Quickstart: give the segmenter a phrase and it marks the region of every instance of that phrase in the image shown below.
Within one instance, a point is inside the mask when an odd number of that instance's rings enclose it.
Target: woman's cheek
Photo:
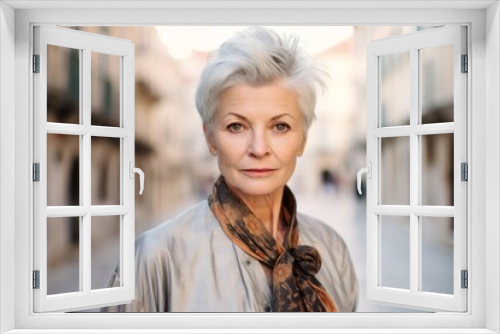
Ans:
[[[229,136],[223,140],[224,146],[224,159],[227,167],[230,167],[232,165],[237,165],[240,160],[244,157],[246,150],[246,140],[240,136]]]
[[[278,139],[274,145],[275,147],[274,153],[275,151],[279,156],[286,157],[286,160],[289,160],[291,158],[296,158],[300,148],[301,140],[293,136],[283,136],[285,137]]]

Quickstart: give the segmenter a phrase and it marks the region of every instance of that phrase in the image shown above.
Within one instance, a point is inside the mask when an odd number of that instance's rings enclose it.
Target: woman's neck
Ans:
[[[257,218],[261,220],[264,225],[276,240],[282,242],[282,234],[284,227],[282,223],[280,217],[283,192],[283,188],[282,188],[270,194],[264,195],[251,195],[238,193],[238,195],[249,208]]]

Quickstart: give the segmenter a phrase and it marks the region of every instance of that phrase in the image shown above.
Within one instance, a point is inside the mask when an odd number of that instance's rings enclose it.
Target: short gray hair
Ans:
[[[299,47],[299,40],[297,36],[286,35],[282,38],[274,31],[261,27],[250,27],[239,33],[222,44],[220,48],[212,53],[202,73],[196,92],[196,107],[204,123],[210,133],[220,94],[225,90],[237,84],[243,83],[254,87],[266,84],[283,78],[286,84],[297,92],[299,106],[303,114],[305,136],[315,116],[314,110],[316,103],[317,85],[325,90],[328,74],[324,69]]]

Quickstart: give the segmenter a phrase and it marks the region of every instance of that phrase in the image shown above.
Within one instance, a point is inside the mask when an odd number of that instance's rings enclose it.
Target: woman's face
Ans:
[[[297,157],[302,155],[306,141],[303,129],[303,117],[298,105],[296,92],[286,87],[282,81],[276,81],[256,88],[245,84],[238,84],[224,91],[220,96],[218,108],[214,116],[214,122],[211,133],[205,132],[210,153],[218,158],[218,163],[221,173],[230,187],[240,195],[247,196],[272,195],[282,190],[294,171]]]

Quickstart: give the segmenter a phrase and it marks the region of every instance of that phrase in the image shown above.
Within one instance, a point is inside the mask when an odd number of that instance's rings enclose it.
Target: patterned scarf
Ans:
[[[273,312],[337,312],[337,307],[322,285],[315,277],[321,266],[321,257],[317,250],[310,246],[298,245],[298,231],[296,219],[296,203],[295,198],[290,189],[285,185],[282,203],[281,216],[288,229],[284,242],[284,247],[276,242],[274,238],[264,225],[251,211],[238,196],[230,190],[222,176],[214,184],[212,193],[209,197],[208,202],[211,209],[225,233],[233,243],[248,254],[273,270]]]

